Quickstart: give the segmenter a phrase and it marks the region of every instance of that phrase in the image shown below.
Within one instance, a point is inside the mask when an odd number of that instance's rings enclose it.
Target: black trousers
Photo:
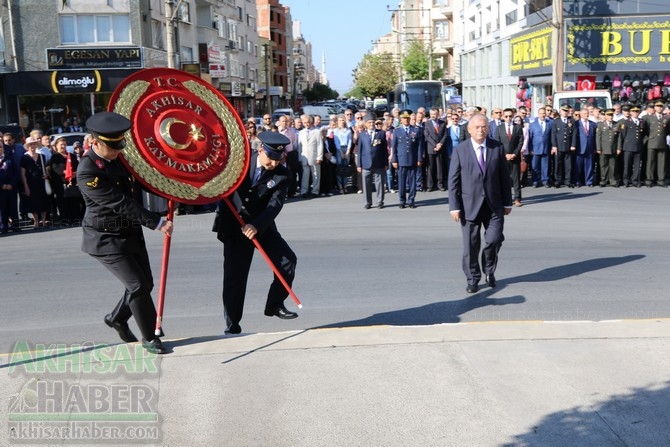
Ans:
[[[295,149],[287,153],[286,160],[286,165],[289,170],[289,174],[288,195],[289,197],[299,193],[300,183],[300,179],[302,175],[302,166],[301,166],[298,152]]]
[[[565,185],[572,186],[572,153],[567,151],[565,152],[558,151],[556,154],[556,161],[555,166],[556,170],[555,181],[555,186]]]
[[[101,255],[91,255],[96,259],[116,277],[122,282],[125,288],[124,294],[112,312],[112,322],[125,323],[133,316],[145,340],[153,340],[155,336],[156,310],[151,295],[153,287],[153,279],[148,256],[146,249],[136,253],[125,253]]]
[[[482,268],[485,274],[494,274],[497,267],[498,253],[504,240],[503,230],[504,224],[504,216],[499,216],[494,213],[486,203],[484,203],[474,221],[468,221],[462,215],[461,220],[463,243],[463,250],[462,267],[469,285],[477,285],[481,279]],[[481,267],[479,261],[479,253],[481,245],[481,230],[482,224],[484,227],[484,237],[485,245],[481,255]]]
[[[223,266],[223,294],[224,316],[228,328],[239,323],[242,319],[248,276],[255,248],[254,244],[240,231],[234,231],[224,243],[223,252],[224,257]],[[291,286],[294,278],[297,259],[295,254],[277,231],[269,230],[256,238],[272,262],[282,274],[286,282]],[[277,277],[273,275],[274,279],[268,292],[265,309],[274,309],[283,304],[289,293]]]
[[[637,186],[641,181],[640,173],[641,155],[639,152],[635,152],[623,151],[624,164],[623,175],[622,180],[624,185],[630,185]]]
[[[444,160],[445,150],[441,150],[433,154],[428,154],[427,183],[426,185],[428,189],[433,189],[438,188],[442,189],[446,188],[445,174],[444,168],[445,164]]]
[[[521,200],[521,183],[520,160],[516,159],[515,161],[508,161],[508,166],[510,174],[510,179],[512,184],[513,194],[513,200]]]

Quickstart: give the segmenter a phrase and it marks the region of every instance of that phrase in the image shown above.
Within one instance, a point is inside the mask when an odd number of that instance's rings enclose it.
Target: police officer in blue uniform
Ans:
[[[400,208],[405,208],[406,204],[411,208],[415,208],[416,184],[417,172],[420,168],[423,155],[421,152],[421,137],[419,131],[416,127],[410,125],[411,110],[405,109],[400,114],[400,125],[393,130],[392,145],[392,166],[398,171],[398,191]]]
[[[555,181],[554,186],[557,188],[564,184],[571,188],[575,186],[572,181],[572,166],[577,144],[577,138],[578,136],[574,120],[570,115],[570,107],[564,104],[560,109],[560,117],[554,121],[551,131],[551,143],[552,147],[551,154],[556,156],[555,167]]]
[[[242,318],[248,276],[255,247],[251,240],[255,237],[290,287],[294,277],[297,257],[278,231],[275,220],[282,209],[286,197],[289,181],[289,171],[283,163],[285,159],[285,148],[291,141],[280,133],[266,131],[257,135],[262,144],[251,156],[249,171],[241,184],[229,199],[245,223],[243,228],[225,203],[220,202],[213,228],[223,245],[224,264],[223,269],[223,299],[226,334],[241,334],[240,322]],[[268,293],[264,312],[265,316],[276,316],[282,319],[298,318],[298,314],[287,309],[283,303],[289,294],[279,279],[275,276]]]
[[[167,352],[159,337],[154,336],[156,311],[151,295],[153,280],[149,259],[142,230],[142,226],[171,235],[173,227],[171,222],[157,213],[150,212],[133,199],[133,179],[118,158],[126,144],[124,134],[131,128],[131,122],[123,116],[113,112],[101,112],[88,119],[86,125],[93,138],[91,148],[81,160],[77,170],[78,183],[87,209],[82,224],[83,233],[82,250],[98,261],[123,283],[125,290],[115,309],[103,318],[106,324],[117,331],[121,339],[126,342],[137,342],[136,338],[129,328],[127,321],[133,316],[142,334],[142,344],[150,353],[163,354]]]

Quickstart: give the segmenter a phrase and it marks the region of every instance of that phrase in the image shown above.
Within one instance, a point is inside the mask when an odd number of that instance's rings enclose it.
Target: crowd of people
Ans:
[[[84,213],[84,204],[77,186],[76,171],[79,162],[89,144],[89,135],[85,137],[83,142],[74,142],[72,152],[67,151],[67,140],[63,137],[58,137],[53,140],[39,130],[33,130],[22,145],[11,132],[2,135],[3,143],[0,149],[0,235],[27,229],[45,229],[55,226],[65,226],[78,225]]]
[[[383,167],[386,175],[383,184],[384,193],[400,193],[400,203],[414,200],[403,196],[404,192],[447,190],[447,176],[450,158],[455,147],[470,137],[466,126],[474,115],[484,115],[489,123],[489,138],[499,141],[504,149],[510,173],[514,206],[522,206],[522,187],[641,187],[668,187],[669,161],[665,154],[670,146],[670,108],[660,101],[641,106],[627,104],[617,104],[606,110],[587,104],[576,110],[566,104],[556,109],[549,105],[537,108],[533,117],[526,107],[493,107],[489,117],[487,108],[477,106],[410,110],[401,111],[397,107],[378,118],[367,111],[347,109],[344,114],[331,116],[328,123],[322,123],[320,117],[305,115],[295,119],[286,115],[273,124],[270,115],[265,115],[260,127],[250,120],[247,125],[251,132],[267,131],[278,132],[288,137],[291,142],[286,149],[286,163],[292,173],[288,197],[322,197],[355,192],[364,193],[363,169],[359,169],[361,135],[379,131],[387,157]],[[401,167],[394,163],[394,138],[402,140],[404,134],[394,132],[399,128],[412,129],[416,143],[415,173],[408,178],[398,176]],[[403,155],[404,151],[396,151],[395,156]],[[403,124],[403,116],[410,120]],[[366,197],[365,206],[371,201]]]

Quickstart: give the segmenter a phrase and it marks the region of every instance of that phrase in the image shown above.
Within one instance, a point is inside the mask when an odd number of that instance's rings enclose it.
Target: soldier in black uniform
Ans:
[[[623,184],[627,187],[633,186],[637,187],[641,187],[640,174],[641,154],[644,149],[644,142],[646,134],[646,126],[644,121],[638,118],[641,110],[639,106],[623,106],[622,110],[629,108],[631,115],[631,119],[622,119],[618,121],[619,129],[619,137],[618,150],[623,151]]]
[[[297,257],[277,230],[275,219],[282,209],[287,192],[289,171],[282,163],[285,157],[284,147],[291,141],[282,134],[271,132],[261,132],[258,136],[262,143],[256,152],[251,154],[249,170],[242,183],[230,197],[231,202],[246,224],[241,228],[238,221],[224,202],[219,203],[213,229],[217,234],[217,238],[224,244],[223,251],[224,258],[223,271],[223,301],[226,324],[225,334],[239,334],[241,330],[240,323],[242,316],[248,275],[255,247],[251,240],[255,237],[290,287],[293,281]],[[269,290],[264,312],[266,316],[276,316],[282,319],[294,319],[299,315],[285,308],[284,302],[289,293],[276,276]]]
[[[646,145],[646,186],[649,187],[653,186],[655,177],[657,186],[666,187],[665,181],[666,173],[666,154],[668,147],[666,138],[670,133],[670,118],[662,114],[665,104],[662,100],[654,102],[654,112],[643,116],[648,129],[648,139]]]
[[[554,186],[557,188],[564,184],[571,188],[574,187],[572,180],[572,165],[577,143],[577,132],[574,120],[570,115],[570,107],[564,104],[560,109],[560,117],[555,119],[551,131],[551,141],[552,147],[551,154],[556,156],[555,170],[556,169]]]
[[[131,315],[135,318],[143,337],[142,344],[150,352],[164,355],[167,351],[160,339],[154,335],[156,312],[150,293],[153,287],[153,279],[142,230],[143,226],[171,235],[173,227],[171,222],[158,214],[148,211],[132,198],[133,191],[132,178],[118,158],[125,145],[125,133],[131,126],[131,122],[121,115],[111,112],[101,112],[88,119],[86,125],[93,137],[91,148],[80,161],[77,171],[77,180],[87,208],[82,223],[83,233],[82,250],[96,259],[124,284],[125,292],[113,311],[104,318],[105,323],[116,330],[124,342],[137,342],[127,323]]]
[[[596,129],[596,151],[599,156],[600,176],[600,186],[605,187],[608,183],[614,187],[619,187],[619,173],[617,167],[618,156],[622,153],[618,150],[618,128],[617,123],[613,123],[614,109],[606,109],[604,115],[604,120],[598,123]]]

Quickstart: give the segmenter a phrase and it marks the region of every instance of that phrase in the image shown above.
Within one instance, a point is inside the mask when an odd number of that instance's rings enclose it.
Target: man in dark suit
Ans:
[[[500,107],[495,107],[492,111],[492,118],[489,122],[489,127],[490,129],[489,134],[489,138],[493,139],[497,139],[497,129],[500,124],[502,124],[502,117],[503,111]]]
[[[572,182],[572,164],[574,151],[576,150],[577,138],[574,121],[570,115],[571,111],[569,105],[563,105],[560,109],[560,117],[554,120],[551,132],[551,139],[552,149],[551,154],[556,156],[555,168],[556,170],[554,187],[558,188],[564,184],[571,188],[574,186]]]
[[[381,128],[375,130],[375,120],[370,116],[366,122],[366,131],[359,134],[357,160],[358,172],[362,173],[363,193],[365,201],[364,208],[369,210],[372,205],[372,188],[373,180],[375,185],[377,205],[380,209],[384,208],[384,180],[388,166],[388,154],[387,143],[385,133]]]
[[[522,158],[521,151],[524,142],[523,127],[513,124],[514,110],[510,108],[503,109],[503,123],[497,128],[497,140],[502,143],[505,157],[509,164],[508,168],[511,176],[511,182],[514,193],[514,206],[522,206],[521,199],[520,163]]]
[[[626,105],[621,108],[625,112],[629,111],[631,117],[628,119],[624,118],[618,121],[619,129],[619,137],[618,150],[622,151],[623,155],[623,173],[622,180],[625,187],[634,186],[638,188],[642,186],[640,175],[641,154],[644,149],[644,141],[647,134],[646,122],[638,118],[641,110],[639,106],[630,106]]]
[[[261,132],[258,136],[262,143],[256,152],[252,154],[248,173],[241,184],[229,199],[246,224],[242,227],[225,203],[220,202],[213,228],[223,245],[223,301],[226,324],[225,334],[241,334],[240,322],[242,317],[246,291],[247,280],[255,247],[251,240],[256,238],[290,287],[294,277],[297,257],[277,230],[275,219],[282,209],[287,193],[290,173],[282,163],[285,158],[285,147],[291,142],[288,138],[276,132]],[[294,319],[299,315],[285,308],[284,301],[290,294],[276,276],[268,292],[264,314],[268,316],[276,316],[282,319]]]
[[[432,108],[429,112],[430,119],[424,124],[424,137],[426,145],[428,165],[426,170],[427,178],[427,187],[429,191],[434,191],[438,189],[446,190],[445,173],[443,168],[447,165],[444,159],[446,155],[447,137],[445,123],[438,118],[438,108]]]
[[[579,112],[580,118],[577,124],[576,167],[576,186],[580,186],[584,184],[589,187],[593,187],[594,176],[593,169],[593,156],[596,151],[596,123],[589,119],[589,111],[586,107],[582,107]]]
[[[503,240],[504,216],[510,214],[512,207],[511,182],[506,159],[500,142],[487,138],[489,130],[488,120],[482,115],[475,115],[468,124],[471,139],[462,142],[453,150],[449,172],[449,198],[450,214],[455,221],[461,224],[463,240],[463,270],[467,279],[466,292],[473,293],[478,292],[478,285],[483,270],[487,284],[494,288],[496,284],[495,271],[497,266],[498,254]],[[485,245],[481,254],[482,264],[480,268],[479,255],[481,243],[481,225],[485,228],[484,237]]]
[[[133,187],[130,176],[118,157],[126,144],[124,134],[131,126],[131,122],[123,116],[113,112],[100,112],[88,119],[86,125],[92,136],[92,145],[80,162],[77,171],[78,184],[87,208],[82,223],[83,235],[82,250],[96,259],[123,283],[126,291],[114,310],[103,319],[106,324],[117,331],[121,339],[126,342],[138,341],[129,329],[127,321],[133,316],[142,334],[142,344],[149,352],[163,354],[167,352],[159,337],[155,336],[156,312],[151,295],[153,280],[149,259],[142,230],[143,226],[171,235],[173,227],[171,222],[158,214],[148,211],[133,199]]]
[[[397,170],[398,176],[398,192],[400,208],[405,208],[406,202],[410,208],[415,208],[416,184],[416,175],[417,169],[421,167],[420,139],[416,127],[410,125],[411,110],[403,110],[400,115],[401,124],[393,130],[392,145],[392,166]]]
[[[545,108],[539,108],[537,112],[537,118],[529,124],[529,132],[528,130],[529,140],[528,146],[532,159],[532,177],[535,188],[542,186],[550,187],[550,173],[549,168],[550,164],[551,142],[550,138],[551,134],[551,129],[553,124],[551,120],[547,119],[547,114]]]
[[[666,152],[668,151],[667,136],[670,135],[670,118],[661,114],[665,105],[664,101],[656,101],[654,104],[654,112],[643,116],[648,130],[648,139],[646,145],[646,186],[651,187],[654,183],[654,176],[657,186],[666,187],[665,181],[666,173]]]
[[[613,123],[614,109],[606,109],[604,116],[604,120],[598,123],[596,129],[596,151],[599,157],[600,175],[600,187],[605,187],[608,183],[614,187],[619,187],[619,173],[617,165],[618,156],[621,152],[617,150],[618,142],[618,128],[617,123]]]

